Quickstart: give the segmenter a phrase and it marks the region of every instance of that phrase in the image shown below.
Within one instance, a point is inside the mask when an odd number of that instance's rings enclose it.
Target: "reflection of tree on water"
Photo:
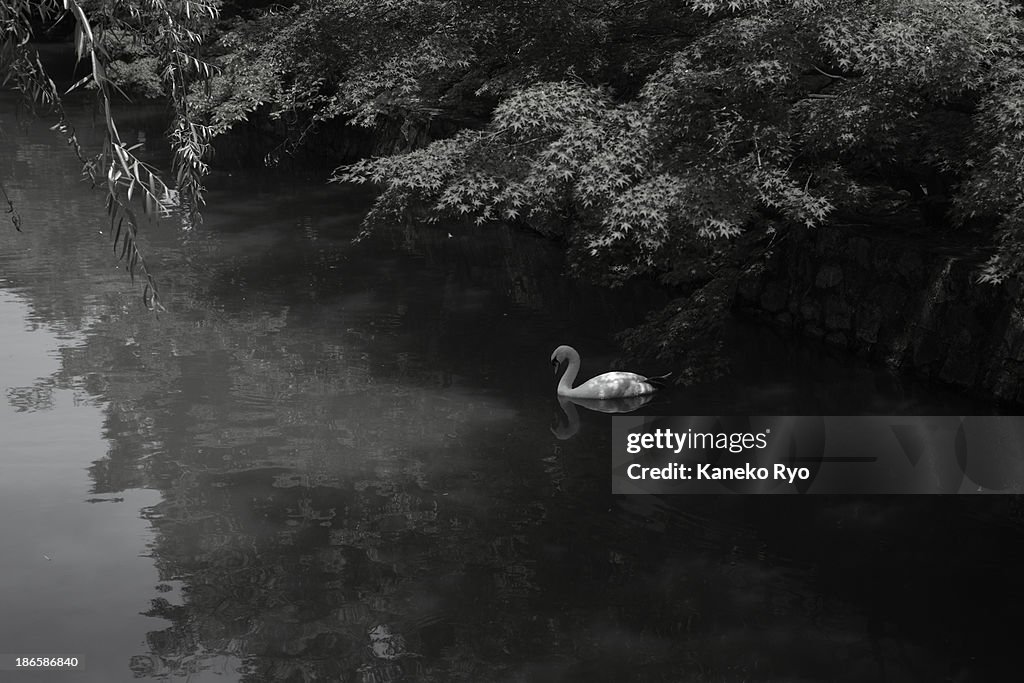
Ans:
[[[445,601],[432,586],[439,575],[459,576],[467,563],[484,564],[503,534],[476,531],[481,511],[521,518],[533,515],[532,504],[492,500],[481,506],[465,440],[476,429],[487,442],[500,441],[490,425],[507,426],[514,415],[505,407],[457,390],[437,394],[418,378],[428,369],[420,358],[401,368],[402,383],[393,383],[365,351],[389,345],[389,335],[405,333],[399,327],[383,330],[362,349],[350,338],[332,351],[320,338],[299,335],[283,320],[226,318],[213,307],[194,321],[178,318],[170,336],[157,324],[124,330],[115,322],[96,327],[86,344],[66,359],[64,378],[84,377],[109,404],[106,430],[111,452],[92,469],[100,491],[143,485],[161,489],[165,500],[148,513],[155,529],[154,558],[165,581],[182,584],[180,595],[157,597],[149,613],[172,622],[170,627],[150,634],[150,654],[136,656],[131,666],[138,675],[181,673],[212,665],[224,657],[245,659],[252,680],[295,680],[302,671],[340,681],[357,671],[364,680],[387,680],[422,669],[424,658],[436,658],[454,643],[454,625],[430,606]],[[493,570],[505,596],[518,588],[529,571],[519,562]],[[113,339],[135,338],[144,353],[126,353]],[[423,487],[440,476],[445,481],[446,499]],[[310,366],[310,358],[335,360],[322,371]],[[488,478],[500,482],[504,473],[499,460]],[[438,474],[435,459],[456,461]],[[505,538],[520,531],[504,522]],[[371,378],[370,365],[382,376]]]
[[[94,469],[98,491],[129,485],[161,489],[164,501],[147,512],[155,531],[153,555],[162,580],[176,588],[155,598],[149,614],[170,623],[154,630],[130,664],[139,676],[158,677],[203,669],[243,668],[245,680],[609,680],[678,680],[681,671],[698,682],[798,677],[856,681],[877,679],[882,668],[898,681],[909,665],[889,662],[894,644],[908,641],[895,629],[926,633],[906,656],[921,671],[942,669],[939,629],[963,637],[957,609],[930,630],[904,614],[904,624],[880,617],[890,631],[868,633],[858,611],[882,614],[871,596],[837,584],[853,567],[879,575],[868,554],[821,573],[813,555],[794,562],[766,550],[764,514],[745,517],[746,502],[631,500],[610,504],[602,441],[585,430],[549,458],[548,405],[514,407],[457,379],[469,371],[453,365],[454,384],[439,387],[430,349],[395,363],[388,353],[424,319],[396,318],[367,337],[331,335],[353,308],[337,311],[321,301],[322,316],[311,324],[302,309],[245,316],[198,304],[174,322],[97,325],[83,347],[65,358],[65,375],[85,378],[109,404],[106,427],[112,450]],[[823,522],[820,511],[813,508],[778,525],[800,531]],[[843,642],[841,667],[819,657]],[[134,353],[110,342],[132,337],[144,352]],[[800,558],[803,544],[786,550]]]
[[[623,501],[640,507],[593,518],[572,511],[574,504],[596,510],[597,492],[555,498],[515,485],[487,487],[488,509],[470,487],[445,495],[419,485],[413,476],[358,474],[344,482],[318,485],[296,470],[269,468],[180,477],[151,514],[157,534],[155,553],[162,577],[184,579],[183,603],[177,606],[159,597],[150,612],[173,623],[149,637],[151,664],[155,672],[180,672],[227,655],[246,660],[247,680],[449,680],[490,681],[519,675],[528,680],[669,680],[680,671],[693,671],[692,680],[747,680],[755,673],[767,680],[807,671],[836,680],[877,680],[882,670],[903,681],[909,665],[928,671],[948,664],[932,650],[928,634],[913,647],[892,631],[882,604],[847,582],[849,571],[821,575],[823,591],[809,590],[805,573],[813,566],[764,553],[765,540],[748,526],[710,520],[742,516],[742,503],[678,506],[654,499]],[[912,553],[893,549],[883,555],[895,560],[891,589],[905,591],[916,570]],[[882,567],[853,553],[844,567],[870,573],[872,587],[886,586]],[[788,524],[811,532],[829,522],[824,517],[801,519],[800,506],[791,503]],[[861,616],[841,604],[854,595],[884,627],[865,631]],[[445,448],[406,453],[410,461],[446,458]],[[849,674],[835,677],[835,660],[818,658],[821,652],[837,652]],[[465,473],[450,471],[430,476],[434,486]],[[807,555],[805,535],[791,543],[795,557]],[[889,524],[885,505],[866,507]],[[912,595],[932,594],[931,587],[921,586]],[[894,662],[896,646],[906,662]],[[482,476],[498,476],[498,466]]]
[[[375,393],[350,396],[346,387],[366,382],[365,376],[287,373],[288,361],[260,365],[275,347],[303,344],[300,338],[260,335],[261,326],[204,324],[188,349],[179,337],[177,354],[154,354],[147,371],[107,376],[106,395],[125,397],[112,405],[107,431],[113,445],[103,469],[107,482],[141,480],[162,490],[164,501],[148,513],[155,530],[154,559],[165,582],[182,584],[180,595],[156,597],[150,613],[172,624],[149,635],[149,654],[139,653],[131,665],[138,674],[155,676],[243,660],[249,680],[357,680],[442,679],[485,680],[522,670],[524,661],[541,668],[584,667],[606,647],[593,629],[604,609],[594,595],[615,595],[632,582],[627,575],[635,564],[624,538],[610,560],[606,543],[614,540],[598,521],[581,530],[574,508],[605,488],[605,480],[572,471],[573,498],[553,498],[543,462],[520,456],[536,447],[513,433],[516,416],[471,395],[445,394],[377,381]],[[610,629],[632,633],[650,618],[637,613]],[[257,342],[227,362],[216,346],[243,348],[242,339]],[[612,658],[626,662],[655,652],[644,646],[638,655],[615,649]],[[587,539],[566,544],[566,528]],[[619,576],[619,587],[607,586],[609,576]],[[160,345],[155,334],[144,343]]]
[[[152,512],[158,535],[157,557],[162,573],[187,577],[184,607],[172,607],[164,601],[155,603],[152,614],[172,620],[173,627],[150,635],[150,645],[164,667],[184,662],[195,652],[247,655],[255,680],[293,680],[299,671],[333,680],[348,680],[353,672],[362,671],[366,680],[391,680],[398,669],[408,674],[422,665],[418,658],[452,645],[452,625],[434,613],[445,599],[431,588],[434,575],[457,575],[465,567],[459,559],[475,555],[466,545],[466,534],[439,534],[441,527],[470,527],[468,522],[439,515],[438,499],[418,491],[414,483],[382,496],[394,479],[374,485],[367,481],[344,487],[274,486],[280,471],[223,474],[203,482],[186,478],[170,494],[204,496],[218,492],[220,500],[192,501],[199,506],[168,500]]]

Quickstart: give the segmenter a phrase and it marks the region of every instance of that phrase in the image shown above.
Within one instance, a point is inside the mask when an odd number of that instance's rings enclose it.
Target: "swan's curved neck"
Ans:
[[[574,352],[568,356],[568,365],[559,382],[558,387],[558,393],[562,394],[571,391],[580,367],[580,359],[578,354]]]

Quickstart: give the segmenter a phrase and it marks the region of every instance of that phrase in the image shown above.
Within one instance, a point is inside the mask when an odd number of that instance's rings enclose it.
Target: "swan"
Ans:
[[[551,357],[551,362],[555,367],[556,375],[563,362],[568,362],[568,366],[557,386],[557,395],[577,399],[612,399],[633,397],[652,393],[663,387],[670,374],[650,378],[630,372],[608,372],[593,378],[576,387],[572,386],[580,367],[580,356],[574,348],[565,345],[556,348]]]

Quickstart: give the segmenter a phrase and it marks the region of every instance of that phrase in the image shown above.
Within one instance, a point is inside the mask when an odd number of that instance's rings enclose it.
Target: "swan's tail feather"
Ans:
[[[673,373],[670,372],[660,376],[646,378],[647,383],[659,389],[666,389],[670,387],[671,383],[669,381]]]

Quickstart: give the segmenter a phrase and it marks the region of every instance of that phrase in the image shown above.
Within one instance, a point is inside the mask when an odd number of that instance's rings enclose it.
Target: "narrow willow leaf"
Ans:
[[[74,40],[77,59],[80,60],[85,56],[86,50],[86,42],[84,29],[80,23],[75,23]]]
[[[114,232],[113,241],[113,250],[116,255],[117,245],[120,239],[123,226],[124,222],[123,217],[117,221],[116,228]]]

